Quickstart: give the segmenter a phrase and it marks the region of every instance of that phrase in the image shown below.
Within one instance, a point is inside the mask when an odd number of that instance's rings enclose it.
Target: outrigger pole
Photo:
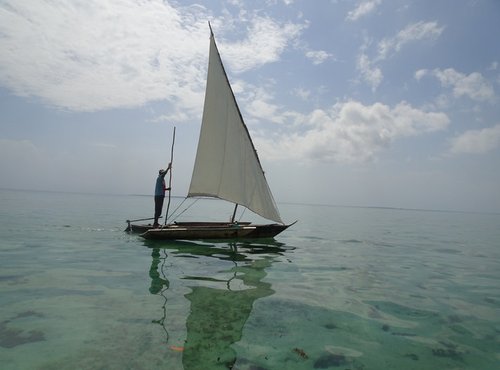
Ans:
[[[131,223],[134,222],[141,221],[154,220],[154,217],[150,217],[152,218],[145,218],[130,220],[126,220],[126,222],[128,225],[126,229],[123,231],[128,232],[132,231]],[[158,217],[160,218],[164,217],[162,216]]]
[[[166,225],[168,219],[169,209],[171,201],[171,193],[172,175],[172,171],[173,155],[174,151],[175,135],[176,127],[174,126],[172,143],[171,150],[170,163],[169,182],[168,188],[169,188],[168,200],[164,225]]]

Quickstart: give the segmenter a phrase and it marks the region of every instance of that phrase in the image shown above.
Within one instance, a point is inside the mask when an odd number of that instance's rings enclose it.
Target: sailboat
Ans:
[[[157,228],[148,227],[144,230],[138,225],[129,224],[129,229],[145,231],[140,235],[146,239],[170,240],[175,239],[186,240],[207,239],[260,238],[272,238],[289,227],[282,220],[263,171],[260,161],[237,103],[222,62],[211,27],[210,28],[210,47],[207,80],[201,128],[193,172],[187,197],[203,197],[218,198],[235,204],[233,215],[230,222],[173,222]],[[253,224],[249,222],[235,222],[235,216],[238,205],[242,206],[267,219],[275,222],[267,224]]]

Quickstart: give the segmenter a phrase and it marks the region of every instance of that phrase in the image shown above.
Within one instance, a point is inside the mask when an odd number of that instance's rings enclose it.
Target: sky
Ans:
[[[173,164],[173,195],[187,195],[200,128],[209,52],[210,21],[232,87],[277,202],[489,212],[500,211],[500,0],[256,0],[168,1],[150,0],[0,0],[0,188],[116,194],[152,194],[158,169],[169,164],[174,126],[176,130]]]

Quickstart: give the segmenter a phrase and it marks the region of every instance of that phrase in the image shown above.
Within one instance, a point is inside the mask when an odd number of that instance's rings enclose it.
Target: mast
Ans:
[[[229,222],[233,223],[235,222],[235,218],[237,210],[238,204],[239,203],[235,203],[235,205],[232,217],[231,216],[231,221]]]

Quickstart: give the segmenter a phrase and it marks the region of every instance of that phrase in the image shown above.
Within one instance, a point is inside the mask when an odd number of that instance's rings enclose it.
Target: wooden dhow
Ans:
[[[163,226],[155,228],[150,225],[138,224],[128,221],[127,231],[140,232],[143,238],[155,240],[181,240],[259,238],[272,238],[292,225],[285,224],[282,220],[266,179],[258,156],[242,116],[227,76],[217,47],[212,29],[210,27],[210,48],[206,89],[202,121],[194,168],[187,197],[206,197],[222,199],[235,204],[233,215],[230,222],[179,222],[167,223]],[[266,224],[253,224],[249,222],[238,222],[234,221],[238,204],[275,223]]]

